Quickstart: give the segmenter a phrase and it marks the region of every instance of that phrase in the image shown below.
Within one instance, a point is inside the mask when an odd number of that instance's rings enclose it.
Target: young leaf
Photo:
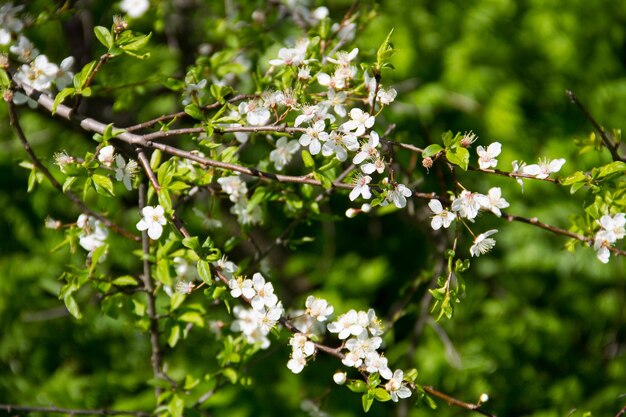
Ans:
[[[113,37],[111,33],[107,28],[101,26],[97,26],[94,28],[94,32],[96,37],[100,42],[102,44],[108,49],[110,49],[113,45],[114,41]]]

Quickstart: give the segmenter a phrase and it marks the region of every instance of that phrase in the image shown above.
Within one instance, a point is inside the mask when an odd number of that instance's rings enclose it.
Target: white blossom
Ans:
[[[324,131],[325,127],[325,122],[322,120],[318,120],[311,126],[307,128],[304,134],[300,137],[299,142],[303,147],[309,147],[309,151],[311,155],[315,155],[319,153],[322,147],[322,142],[326,142],[328,140],[329,134]]]
[[[460,195],[453,200],[451,208],[454,212],[458,212],[463,217],[472,220],[477,216],[481,206],[486,206],[488,203],[487,197],[481,194],[463,190]]]
[[[73,74],[71,70],[74,63],[74,57],[70,56],[62,61],[59,67],[55,76],[55,83],[58,89],[60,90],[73,84]]]
[[[29,39],[22,35],[20,35],[17,44],[11,45],[9,49],[11,53],[17,56],[20,61],[27,63],[31,62],[34,59],[39,55],[39,51],[37,50]]]
[[[473,244],[470,248],[470,253],[472,257],[475,256],[477,257],[484,254],[488,252],[495,246],[496,242],[495,240],[489,237],[490,236],[498,232],[498,230],[494,229],[478,235],[475,239]]]
[[[626,214],[622,213],[618,213],[613,216],[607,215],[603,215],[597,222],[606,233],[607,235],[607,240],[612,243],[618,240],[623,238],[626,234]]]
[[[480,203],[485,205],[481,206],[490,211],[499,217],[501,216],[501,209],[509,207],[509,203],[505,199],[501,197],[501,189],[498,187],[492,187],[488,192],[485,199],[481,199]]]
[[[230,279],[234,278],[234,274],[237,272],[238,268],[236,264],[231,261],[227,259],[226,255],[223,255],[220,259],[212,263],[214,266],[219,269],[222,274],[225,278]]]
[[[610,256],[610,251],[608,248],[612,245],[609,239],[609,235],[604,229],[595,234],[594,241],[594,248],[597,252],[597,258],[603,263],[608,263]]]
[[[98,153],[98,160],[103,164],[109,167],[111,166],[115,158],[115,149],[111,144],[100,149]]]
[[[526,163],[523,161],[519,161],[519,162],[516,160],[512,162],[512,166],[513,168],[512,173],[518,175],[526,175],[524,172],[525,166],[526,168]],[[516,181],[521,187],[522,189],[522,193],[524,190],[524,186],[523,179],[517,176]]]
[[[403,370],[396,370],[393,374],[392,378],[385,384],[385,389],[390,393],[391,398],[394,402],[398,402],[398,398],[402,399],[410,397],[412,393],[408,387],[403,384]]]
[[[163,206],[158,205],[156,206],[145,206],[142,210],[143,217],[136,225],[137,229],[141,231],[147,230],[148,236],[153,240],[159,239],[163,231],[163,227],[166,223]]]
[[[357,323],[358,315],[355,310],[351,310],[339,316],[336,321],[332,322],[327,325],[329,332],[334,333],[338,333],[338,338],[344,340],[342,339],[346,339],[351,335],[358,335],[363,332],[364,328]]]
[[[120,8],[131,18],[137,18],[143,15],[148,9],[150,5],[148,0],[122,0],[120,4]]]
[[[46,91],[50,88],[55,76],[58,71],[58,67],[54,63],[50,63],[45,55],[39,55],[36,59],[29,64],[22,65],[15,76],[16,81],[29,86],[39,91]]]
[[[241,179],[238,175],[232,175],[234,176],[222,177],[217,180],[220,185],[222,189],[229,197],[230,201],[236,203],[246,196],[247,192],[247,187],[245,183]]]
[[[280,137],[276,142],[276,148],[270,152],[270,159],[274,164],[277,170],[282,170],[291,160],[293,155],[300,149],[300,145],[298,141],[293,140],[289,141],[287,137]]]
[[[325,299],[316,298],[312,296],[308,296],[305,303],[306,309],[306,313],[318,321],[322,322],[327,320],[334,310],[333,306],[329,305]]]
[[[108,236],[108,229],[105,228],[102,222],[90,216],[82,214],[78,217],[77,226],[82,229],[79,235],[79,245],[88,251],[90,255],[98,248],[105,244],[105,241]]]
[[[118,154],[115,159],[116,161],[116,180],[122,182],[127,190],[130,191],[132,190],[132,183],[138,170],[138,165],[136,161],[130,158],[127,163],[122,156]]]
[[[358,48],[354,48],[353,50],[349,52],[341,51],[336,54],[337,58],[328,57],[327,60],[332,63],[337,65],[344,66],[349,66],[352,60],[354,60],[358,54],[359,50]]]
[[[306,357],[313,355],[315,351],[315,347],[314,343],[309,340],[307,336],[301,333],[297,333],[292,336],[289,343],[292,347],[294,352],[297,350],[301,351],[304,355]]]
[[[287,366],[295,375],[301,372],[306,364],[306,357],[302,351],[298,350],[294,350],[289,361],[287,362]]]
[[[456,216],[450,211],[444,209],[440,201],[436,199],[432,199],[429,203],[429,207],[435,215],[432,218],[431,223],[431,227],[435,230],[439,230],[443,226],[444,228],[448,228]]]
[[[192,102],[194,97],[200,99],[206,94],[204,88],[206,87],[207,81],[206,79],[202,79],[199,83],[187,83],[183,92],[183,97],[182,104],[186,106]]]
[[[371,193],[368,185],[371,181],[371,177],[367,175],[359,175],[355,178],[354,183],[355,185],[349,195],[350,200],[353,201],[361,195],[365,200],[371,198]]]
[[[387,204],[392,203],[398,208],[404,208],[407,202],[407,198],[411,196],[412,194],[411,190],[403,184],[398,183],[393,185],[392,189],[388,191],[386,198],[383,205]]]
[[[354,156],[353,161],[354,164],[360,164],[364,161],[369,158],[374,158],[378,157],[379,135],[374,131],[370,131],[368,142],[363,144],[359,152]]]
[[[492,142],[486,149],[482,146],[477,146],[477,153],[479,157],[478,161],[480,168],[484,170],[491,168],[496,167],[498,162],[496,158],[501,152],[501,144],[498,142]]]
[[[365,362],[366,370],[371,373],[378,372],[380,376],[388,380],[392,379],[392,372],[388,366],[388,359],[374,351],[370,352],[366,355]]]
[[[562,158],[553,160],[544,159],[540,159],[538,164],[528,165],[523,168],[524,174],[535,177],[539,179],[544,179],[548,177],[551,173],[558,172],[564,164],[566,160]]]
[[[272,308],[277,304],[278,300],[277,296],[274,293],[273,285],[269,282],[266,282],[263,276],[259,273],[255,273],[252,279],[253,287],[256,294],[252,297],[251,302],[252,307],[256,310],[261,310],[265,307]]]
[[[360,136],[364,134],[367,129],[371,128],[374,124],[375,118],[368,113],[358,108],[353,108],[350,112],[350,120],[342,124],[342,129],[348,131],[353,132],[355,136]]]
[[[246,120],[250,125],[255,126],[261,126],[265,125],[269,122],[271,115],[269,109],[265,107],[261,101],[257,100],[250,100],[252,101],[240,103],[238,109],[240,114],[246,115]]]
[[[228,283],[229,288],[231,289],[230,293],[233,298],[237,298],[242,296],[250,300],[256,295],[256,291],[253,287],[253,283],[251,279],[245,279],[242,277],[238,277],[236,278],[231,278]]]

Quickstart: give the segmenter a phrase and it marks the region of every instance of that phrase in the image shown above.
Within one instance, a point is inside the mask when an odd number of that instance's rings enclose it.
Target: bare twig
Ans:
[[[626,162],[626,157],[621,157],[618,152],[619,143],[614,143],[609,137],[605,131],[587,109],[577,97],[571,90],[566,90],[566,94],[573,104],[575,104],[585,117],[592,125],[599,134],[603,140],[604,144],[611,154],[613,161],[622,161]]]
[[[458,407],[471,411],[473,411],[488,417],[495,417],[495,415],[486,411],[481,409],[479,405],[475,404],[467,403],[457,399],[437,390],[431,386],[421,385],[422,389],[429,394],[444,400],[450,405]]]

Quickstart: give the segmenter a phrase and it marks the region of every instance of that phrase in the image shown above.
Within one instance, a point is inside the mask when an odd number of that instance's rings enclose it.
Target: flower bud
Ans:
[[[3,100],[6,102],[11,102],[13,99],[13,91],[9,89],[5,89],[3,93]]]
[[[333,379],[335,383],[339,385],[343,385],[346,381],[347,374],[344,372],[337,372],[333,375]]]
[[[366,203],[364,203],[361,207],[361,211],[365,213],[369,213],[371,209],[371,205]]]
[[[117,15],[116,14],[113,18],[114,22],[113,29],[116,34],[119,34],[124,31],[128,28],[128,24],[121,16]]]
[[[484,393],[482,393],[479,400],[480,403],[484,403],[488,401],[489,399],[489,398],[488,394]]]
[[[359,209],[358,209],[351,208],[347,209],[345,213],[346,217],[350,218],[354,218],[360,211]]]

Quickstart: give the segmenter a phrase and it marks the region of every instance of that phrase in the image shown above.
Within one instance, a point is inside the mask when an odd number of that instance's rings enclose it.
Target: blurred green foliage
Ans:
[[[495,252],[474,262],[466,275],[467,292],[453,319],[435,322],[420,304],[436,266],[443,237],[428,230],[426,206],[418,201],[409,212],[376,217],[359,216],[349,221],[314,221],[296,228],[295,238],[314,237],[291,251],[281,248],[270,256],[271,277],[287,305],[302,305],[310,292],[328,299],[339,313],[350,308],[374,308],[394,326],[384,339],[391,367],[418,368],[418,383],[429,385],[472,403],[485,391],[491,398],[485,407],[499,416],[570,416],[615,414],[624,404],[626,389],[625,260],[614,257],[607,266],[598,262],[592,249],[564,250],[565,238],[522,224],[507,224],[491,217],[478,220],[482,226],[501,229]],[[618,0],[579,1],[550,0],[403,1],[389,0],[377,3],[378,15],[356,41],[365,56],[372,56],[391,28],[397,53],[392,60],[395,70],[383,70],[383,83],[395,85],[399,98],[381,117],[396,125],[395,139],[423,146],[436,142],[444,131],[475,131],[483,145],[496,140],[503,144],[500,168],[519,158],[532,162],[538,155],[567,158],[563,176],[611,161],[607,151],[580,154],[574,142],[587,139],[592,129],[563,93],[571,88],[606,128],[626,129],[626,10]],[[61,275],[68,265],[83,266],[85,254],[53,249],[63,236],[43,227],[46,216],[71,224],[80,213],[45,183],[27,195],[28,172],[16,164],[27,157],[10,129],[2,106],[0,129],[0,335],[0,403],[150,410],[154,406],[153,388],[145,383],[151,378],[149,341],[145,332],[123,313],[114,319],[102,313],[97,294],[84,290],[78,296],[84,316],[80,321],[71,317],[58,297]],[[231,22],[248,18],[255,8],[273,14],[272,2],[250,1],[196,3],[176,8],[165,2],[154,2],[154,10],[133,24],[133,30],[154,31],[150,61],[117,61],[101,73],[101,96],[107,97],[105,119],[124,125],[179,110],[176,95],[161,92],[163,77],[181,77],[194,59],[198,43],[206,43],[212,52],[254,44],[259,62],[267,61],[295,29],[286,25],[239,29]],[[332,384],[331,375],[341,365],[333,358],[321,355],[298,376],[285,367],[290,349],[274,339],[271,349],[255,353],[248,363],[231,365],[249,378],[249,386],[225,384],[204,406],[210,415],[247,416],[316,415],[317,407],[335,417],[359,414],[360,397]],[[570,216],[582,213],[583,196],[552,184],[526,181],[524,194],[513,180],[468,172],[464,180],[479,190],[500,185],[514,213],[568,228]],[[109,27],[112,16],[106,1],[94,1],[90,9],[66,12],[31,29],[32,40],[57,61],[72,53],[85,63],[104,52],[92,38],[83,51],[72,38],[81,19]],[[226,343],[204,328],[165,351],[165,361],[172,378],[197,377],[200,385],[184,400],[189,404],[223,380],[205,376],[217,369],[216,358]],[[81,149],[92,139],[36,112],[21,110],[22,123],[38,155],[51,155],[56,151]],[[439,401],[437,411],[411,403],[375,403],[369,415],[458,416],[466,413]],[[112,274],[138,265],[130,245],[114,235],[111,244],[129,249],[111,258]],[[92,200],[95,209],[127,213],[126,226],[132,227],[137,217],[133,202]],[[290,221],[276,214],[258,234],[275,238]],[[348,207],[344,196],[333,196],[324,211],[341,214]],[[339,0],[326,2],[334,18],[340,18],[351,3]],[[34,15],[55,9],[46,1],[34,1],[28,8]],[[423,173],[423,192],[440,191],[436,179]],[[221,246],[231,236],[217,232],[213,239]],[[192,302],[206,303],[201,293],[193,293]],[[245,246],[230,253],[233,258],[245,255]]]

